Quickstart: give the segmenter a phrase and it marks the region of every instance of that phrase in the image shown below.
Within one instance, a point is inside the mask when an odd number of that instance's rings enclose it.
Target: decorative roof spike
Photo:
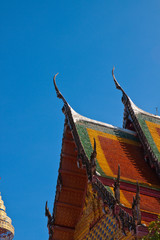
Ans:
[[[114,180],[114,186],[113,184],[115,198],[117,203],[120,204],[120,165],[118,165],[118,170],[117,179]]]
[[[62,178],[61,173],[59,173],[58,178],[57,184],[60,188],[60,192],[62,188]]]
[[[93,152],[91,153],[90,160],[90,161],[92,164],[93,160],[96,160],[97,153],[96,150],[96,141],[94,137],[94,141]]]
[[[140,190],[138,181],[137,180],[136,190],[136,194],[135,198],[133,195],[132,211],[133,218],[136,222],[137,225],[140,225],[141,223],[141,218],[140,203]]]
[[[97,154],[96,149],[96,141],[94,137],[94,146],[93,151],[90,158],[90,163],[91,175],[91,179],[93,175],[96,174],[96,158]]]
[[[96,154],[96,141],[94,137],[94,151]]]
[[[115,67],[113,65],[112,73],[113,79],[115,83],[117,89],[122,90],[120,91],[125,92],[123,90],[117,81],[114,74]]]
[[[115,66],[114,68],[113,66],[112,73],[113,79],[116,87],[117,89],[122,91],[123,94],[122,101],[125,105],[128,99],[128,96],[127,95],[116,79],[114,73]]]
[[[56,76],[60,73],[56,73],[58,74],[55,74],[53,78],[53,82],[57,96],[58,98],[62,99],[62,100],[66,106],[67,104],[68,106],[67,102],[59,90],[56,83]]]
[[[117,179],[119,183],[120,177],[120,164],[118,164],[118,174]]]
[[[138,197],[140,194],[140,189],[138,181],[137,180],[136,189],[136,196]]]
[[[48,222],[49,220],[50,222],[52,217],[48,207],[48,201],[46,201],[45,210],[45,216],[49,217],[48,218]]]
[[[135,204],[135,197],[133,196],[132,206],[132,210],[134,208]],[[133,215],[133,217],[134,217],[134,216]]]
[[[2,199],[1,194],[0,195],[0,239],[3,240],[7,239],[12,240],[14,236],[14,227],[12,225],[12,221],[7,215],[5,209],[6,211],[5,205],[4,207],[4,203]]]
[[[48,219],[47,227],[48,227],[49,236],[49,240],[51,240],[53,235],[53,232],[52,227],[53,217],[52,217],[48,207],[47,205],[48,201],[46,201],[45,210],[45,215]]]

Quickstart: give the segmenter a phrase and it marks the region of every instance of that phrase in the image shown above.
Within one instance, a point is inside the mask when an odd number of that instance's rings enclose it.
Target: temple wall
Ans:
[[[74,239],[77,240],[94,240],[101,239],[99,240],[108,239],[112,240],[117,239],[134,239],[133,235],[132,234],[128,232],[126,237],[123,233],[122,234],[121,228],[117,223],[117,219],[113,216],[111,211],[106,207],[104,212],[103,207],[103,202],[98,198],[97,194],[93,192],[92,185],[93,184],[88,184],[87,195],[86,193],[85,203],[82,215],[79,221],[76,226],[74,235]]]

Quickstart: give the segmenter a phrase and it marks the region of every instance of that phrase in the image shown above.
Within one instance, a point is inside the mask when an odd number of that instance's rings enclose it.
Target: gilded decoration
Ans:
[[[91,226],[97,222],[104,214],[102,209],[102,201],[99,199],[98,198],[97,193],[94,193],[92,187],[92,186],[89,182],[88,186],[84,204],[83,211],[82,215],[79,221],[76,226],[75,231],[74,238],[75,240],[79,240],[83,239],[90,230]]]
[[[123,234],[117,223],[117,221],[107,206],[103,207],[104,206],[102,200],[99,199],[96,193],[94,193],[92,188],[92,184],[88,184],[88,187],[86,195],[85,202],[82,215],[79,221],[76,226],[75,230],[74,239],[77,240],[96,240],[111,239],[109,240],[118,239],[134,239],[133,234],[130,232],[126,232],[126,235]]]
[[[0,196],[0,239],[3,240],[12,240],[14,236],[14,227],[12,226],[12,222],[10,218],[7,215],[5,209],[6,211],[1,195]]]

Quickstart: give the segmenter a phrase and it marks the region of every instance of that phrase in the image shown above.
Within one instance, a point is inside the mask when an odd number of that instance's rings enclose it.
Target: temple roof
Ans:
[[[89,159],[93,151],[94,139],[96,140],[97,148],[97,165],[96,170],[99,175],[103,177],[115,178],[117,173],[118,163],[121,167],[121,180],[128,182],[135,183],[137,181],[141,184],[150,187],[154,187],[159,188],[159,180],[155,173],[144,160],[145,158],[143,149],[141,141],[137,135],[137,131],[133,131],[123,128],[121,128],[85,117],[75,112],[65,99],[58,89],[54,78],[55,87],[57,94],[57,96],[63,100],[64,104],[64,112],[69,121],[76,127],[76,131],[78,134],[78,141],[80,141],[82,147],[88,159]],[[157,119],[160,117],[156,117],[143,111],[136,107],[120,86],[114,76],[114,80],[117,88],[122,90],[124,96],[123,97],[127,98],[135,112],[140,118],[144,114],[151,117],[152,116]],[[129,166],[128,171],[126,171],[126,166]],[[141,118],[139,121],[142,122]]]
[[[141,192],[141,211],[146,212],[152,214],[159,214],[160,202],[160,192],[159,179],[154,170],[145,162],[144,157],[144,153],[142,145],[136,133],[136,132],[126,129],[119,128],[108,124],[90,119],[82,116],[77,113],[70,107],[71,113],[82,145],[86,155],[89,160],[94,148],[94,138],[96,142],[96,150],[97,154],[96,161],[96,174],[102,182],[112,190],[112,184],[107,180],[110,179],[114,180],[117,176],[117,171],[119,164],[121,169],[121,189],[120,194],[121,198],[120,200],[123,205],[128,208],[132,208],[132,200],[134,192],[134,187],[137,181],[139,182],[140,186],[145,188],[145,190]],[[132,191],[122,185],[126,183],[133,187]],[[156,195],[149,194],[152,192],[152,188],[156,190]],[[146,219],[143,223],[148,224]]]
[[[125,126],[126,116],[134,123],[134,131],[129,129],[121,128],[85,117],[75,112],[68,103],[58,89],[54,78],[54,83],[57,95],[58,98],[62,99],[64,104],[63,109],[66,119],[65,121],[71,132],[76,146],[77,156],[76,154],[77,162],[77,166],[79,167],[78,158],[83,162],[79,169],[86,169],[86,172],[90,181],[94,181],[94,177],[100,181],[107,191],[113,192],[113,185],[114,181],[117,176],[118,165],[120,165],[121,172],[120,183],[120,201],[123,205],[126,211],[130,213],[132,206],[132,199],[136,192],[137,180],[140,185],[142,221],[147,224],[151,221],[156,218],[159,212],[160,202],[160,193],[159,180],[158,176],[146,161],[146,153],[152,162],[157,162],[156,156],[151,148],[148,138],[145,136],[146,130],[144,126],[144,120],[142,116],[148,117],[147,124],[145,121],[146,127],[149,122],[153,122],[152,118],[156,119],[155,125],[159,123],[160,118],[145,112],[136,107],[120,86],[114,76],[114,80],[117,88],[121,90],[123,94],[123,102],[125,105],[124,124]],[[71,143],[65,141],[62,145],[62,158],[60,166],[63,168],[64,164],[68,160],[64,158],[63,150],[65,149],[65,155],[71,145]],[[91,163],[91,156],[96,156],[96,167],[92,180]],[[143,139],[142,134],[147,139],[147,143]],[[150,132],[154,130],[149,126]],[[153,139],[155,145],[157,141]],[[147,150],[149,145],[151,150]],[[68,147],[64,146],[68,143]],[[58,170],[61,174],[62,170]],[[62,175],[62,183],[64,177]]]
[[[136,106],[129,97],[117,81],[114,75],[114,72],[112,71],[113,78],[117,89],[121,90],[123,95],[122,97],[122,101],[124,105],[124,117],[123,126],[124,128],[128,128],[127,123],[127,121],[131,121],[136,132],[144,148],[145,154],[145,158],[152,168],[156,168],[155,169],[159,177],[160,177],[160,116],[154,115],[144,111]]]
[[[159,179],[154,173],[152,169],[146,164],[144,160],[144,156],[141,144],[137,136],[136,132],[125,129],[120,128],[107,124],[89,119],[78,114],[71,108],[71,111],[76,127],[78,133],[83,147],[89,160],[93,151],[94,139],[96,140],[97,150],[97,174],[103,177],[115,178],[117,175],[118,163],[121,167],[121,180],[136,183],[137,179],[141,184],[148,186],[153,186],[158,187],[159,183]],[[128,166],[127,172],[126,170],[126,166]]]
[[[158,160],[159,163],[160,161],[160,116],[154,115],[146,112],[137,107],[134,103],[130,100],[131,105],[134,112],[136,116],[142,130],[153,152]]]

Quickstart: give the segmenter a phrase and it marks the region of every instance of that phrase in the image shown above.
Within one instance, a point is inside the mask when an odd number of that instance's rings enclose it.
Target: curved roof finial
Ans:
[[[113,79],[115,83],[117,89],[121,90],[124,95],[125,93],[124,91],[117,81],[114,74],[115,67],[113,65],[112,73]]]
[[[115,67],[113,67],[112,72],[113,79],[115,84],[116,88],[122,91],[123,97],[122,98],[122,102],[125,104],[127,102],[128,98],[128,96],[118,82],[115,77],[114,72]]]
[[[63,99],[61,100],[65,103],[63,104],[67,104],[67,102],[59,90],[56,83],[56,76],[60,73],[56,73],[58,74],[55,74],[53,78],[53,82],[57,96],[58,98]]]

